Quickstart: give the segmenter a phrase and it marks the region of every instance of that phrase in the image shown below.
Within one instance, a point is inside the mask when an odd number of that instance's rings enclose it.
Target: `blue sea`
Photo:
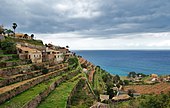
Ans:
[[[149,74],[147,75],[154,73],[160,75],[170,74],[170,51],[158,50],[117,50],[82,50],[80,51],[73,51],[77,53],[76,54],[81,56],[91,62],[97,66],[98,65],[108,72],[112,74],[117,74],[121,76],[127,76],[128,73],[132,71],[134,71],[140,73]]]

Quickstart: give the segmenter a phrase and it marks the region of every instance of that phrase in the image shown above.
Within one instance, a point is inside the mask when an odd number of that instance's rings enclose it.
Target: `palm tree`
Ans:
[[[4,33],[4,29],[3,25],[0,25],[0,34]]]
[[[15,36],[15,30],[17,26],[17,24],[15,23],[13,23],[13,26],[12,26],[14,30],[14,38]]]

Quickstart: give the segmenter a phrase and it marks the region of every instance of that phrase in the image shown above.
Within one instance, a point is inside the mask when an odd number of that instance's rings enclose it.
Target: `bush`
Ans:
[[[78,65],[78,60],[75,56],[74,58],[69,58],[68,62],[70,67],[71,68],[76,68]]]
[[[4,54],[16,54],[17,52],[16,48],[15,43],[7,40],[3,41],[0,43],[0,48],[3,50]]]
[[[124,84],[127,85],[129,85],[129,80],[124,80]]]
[[[43,68],[42,71],[43,74],[47,74],[49,71],[49,69],[45,68]]]

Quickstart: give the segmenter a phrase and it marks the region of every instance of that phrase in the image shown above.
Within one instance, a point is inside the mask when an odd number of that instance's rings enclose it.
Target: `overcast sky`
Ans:
[[[64,46],[69,45],[71,49],[131,49],[170,49],[170,4],[169,0],[0,0],[0,24],[2,24],[7,28],[11,28],[13,22],[16,22],[18,25],[16,32],[28,33],[29,34],[34,33],[37,40],[38,39],[42,39],[46,43],[52,43],[56,45]]]

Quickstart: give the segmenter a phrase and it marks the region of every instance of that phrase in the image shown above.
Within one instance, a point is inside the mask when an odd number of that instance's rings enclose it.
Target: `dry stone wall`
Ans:
[[[28,80],[26,83],[22,84],[21,85],[14,88],[8,91],[4,92],[0,94],[0,103],[2,103],[11,98],[17,95],[18,94],[19,94],[24,91],[36,85],[37,84],[38,84],[44,81],[50,79],[48,78],[54,77],[61,74],[66,72],[68,68],[68,67],[61,69],[57,71],[46,74],[32,79]]]
[[[35,108],[39,105],[41,101],[45,99],[57,86],[63,82],[72,78],[79,73],[81,72],[79,70],[75,70],[75,72],[69,73],[69,74],[64,76],[53,83],[45,90],[41,93],[37,95],[34,99],[31,100],[22,107],[23,108]],[[69,79],[68,77],[69,75]]]

